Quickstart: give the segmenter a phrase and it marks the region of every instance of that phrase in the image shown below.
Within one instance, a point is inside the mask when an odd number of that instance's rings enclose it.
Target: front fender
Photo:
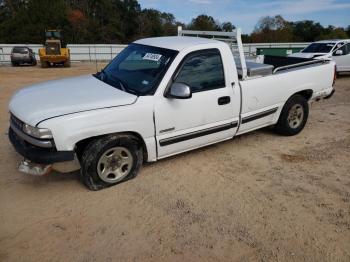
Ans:
[[[149,162],[156,158],[155,142],[154,138],[153,103],[148,100],[153,100],[153,97],[145,97],[142,99],[138,99],[137,103],[130,105],[93,110],[92,110],[55,117],[41,122],[38,127],[50,129],[53,135],[55,145],[58,151],[69,151],[74,150],[77,143],[82,140],[103,135],[122,132],[133,132],[139,134],[143,140],[147,148]]]

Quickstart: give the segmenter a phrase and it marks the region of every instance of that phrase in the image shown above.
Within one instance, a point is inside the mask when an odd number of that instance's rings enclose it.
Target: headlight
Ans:
[[[23,131],[27,134],[34,137],[41,139],[50,139],[53,137],[51,132],[50,130],[45,128],[41,128],[33,127],[27,124],[24,124],[23,127]]]

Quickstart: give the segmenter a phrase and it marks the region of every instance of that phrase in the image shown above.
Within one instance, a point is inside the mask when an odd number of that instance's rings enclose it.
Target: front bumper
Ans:
[[[42,164],[51,164],[59,162],[71,161],[74,160],[74,151],[57,151],[56,148],[47,148],[35,146],[29,143],[21,138],[15,133],[11,127],[10,127],[8,135],[9,135],[9,139],[12,144],[17,152],[25,158],[35,163]]]
[[[40,56],[40,59],[43,63],[43,61],[53,63],[62,63],[70,59],[69,58],[69,57],[62,55],[42,55],[44,56]]]

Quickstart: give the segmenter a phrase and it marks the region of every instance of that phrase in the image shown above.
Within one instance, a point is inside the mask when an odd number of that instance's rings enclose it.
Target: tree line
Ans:
[[[142,9],[137,0],[57,0],[53,1],[41,0],[0,0],[0,43],[43,43],[45,29],[61,29],[66,43],[128,43],[140,38],[156,36],[177,35],[177,26],[182,26],[187,29],[199,30],[230,31],[236,27],[231,21],[221,22],[208,15],[199,15],[187,24],[178,21],[173,14],[164,12],[154,9]],[[243,35],[243,42],[249,43],[260,42],[292,42],[296,41],[307,42],[324,39],[345,38],[350,38],[350,26],[344,28],[331,26],[323,27],[320,23],[309,20],[293,22],[287,21],[282,16],[278,15],[274,17],[267,16],[260,19],[251,35]]]

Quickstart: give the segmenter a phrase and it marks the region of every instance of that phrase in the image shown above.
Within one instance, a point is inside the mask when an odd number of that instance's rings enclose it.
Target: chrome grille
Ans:
[[[19,139],[25,141],[32,146],[36,146],[46,148],[53,148],[54,144],[53,139],[39,139],[31,136],[27,134],[23,131],[23,127],[25,123],[16,117],[11,113],[10,114],[10,124],[11,128],[10,132],[11,132],[15,133],[18,138]]]

